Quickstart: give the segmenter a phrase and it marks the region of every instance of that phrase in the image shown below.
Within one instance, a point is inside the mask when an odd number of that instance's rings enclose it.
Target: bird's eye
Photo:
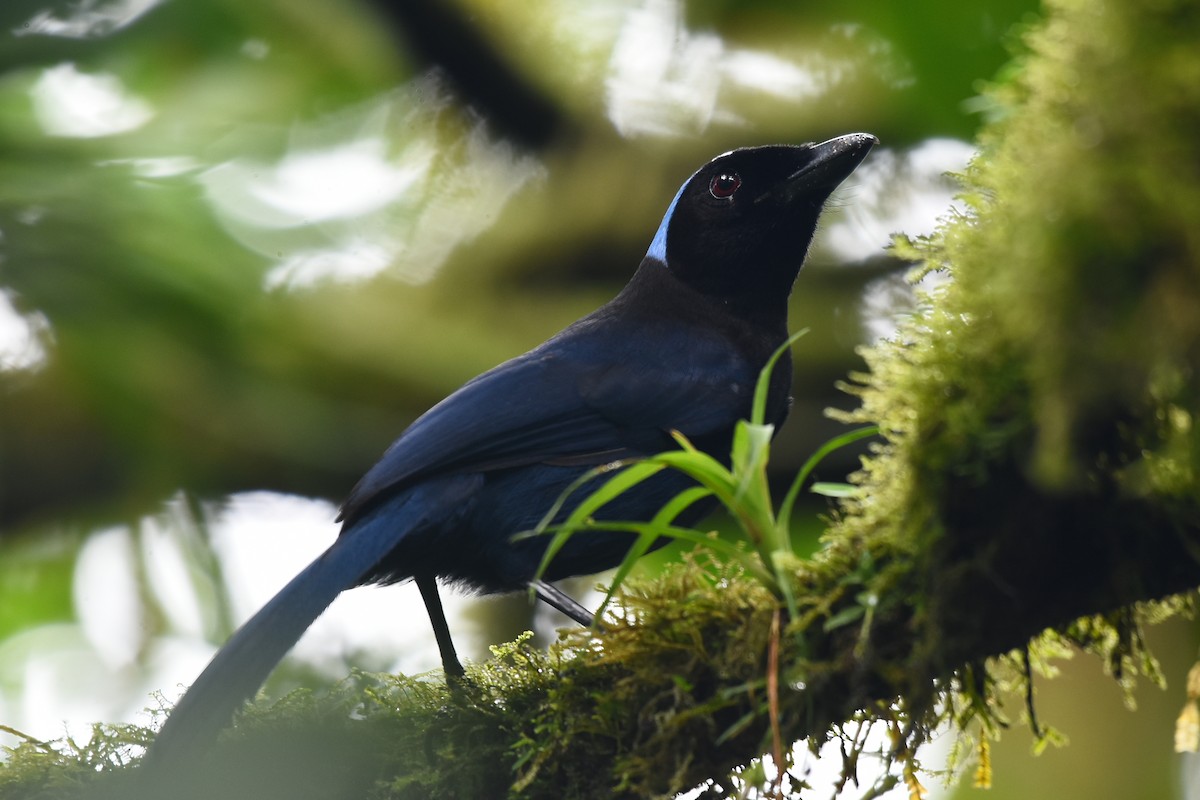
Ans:
[[[711,179],[709,189],[710,193],[714,198],[721,199],[727,199],[733,196],[743,182],[737,173],[728,172],[718,174]]]

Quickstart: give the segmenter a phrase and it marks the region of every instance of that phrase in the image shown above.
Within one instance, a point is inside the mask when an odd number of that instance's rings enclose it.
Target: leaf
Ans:
[[[732,724],[723,732],[717,738],[714,743],[716,746],[720,746],[730,739],[738,735],[748,728],[758,717],[757,709],[747,712]]]
[[[832,482],[816,482],[810,488],[810,492],[820,495],[833,498],[841,498],[853,496],[859,494],[861,490],[860,487],[848,483]]]
[[[813,453],[798,472],[781,504],[778,516],[780,526],[785,530],[790,529],[790,518],[799,491],[817,465],[832,452],[862,439],[878,434],[879,430],[878,426],[870,425],[850,431],[830,439]]]
[[[630,548],[616,571],[604,598],[596,612],[597,619],[601,616],[616,592],[636,563],[660,537],[654,534],[651,530],[644,531]],[[661,509],[651,521],[651,528],[668,526],[681,513],[696,502],[711,495],[710,491],[702,487],[696,486],[679,493]]]
[[[790,349],[791,345],[800,338],[808,333],[809,329],[805,328],[798,331],[790,337],[778,348],[774,352],[760,372],[756,384],[751,413],[750,422],[754,424],[760,424],[764,423],[766,400],[769,389],[771,373],[779,358]]]
[[[863,618],[867,610],[862,605],[853,605],[845,608],[835,614],[826,621],[823,626],[823,630],[828,632],[844,626]]]
[[[592,479],[616,468],[624,468],[585,498],[571,513],[566,523],[558,527],[553,539],[547,547],[534,579],[540,579],[550,563],[576,530],[582,527],[582,522],[609,501],[661,470],[663,466],[651,460],[630,463],[626,462],[617,462],[590,470],[571,484],[533,531],[517,534],[514,538],[541,534],[550,530],[550,524],[573,492]],[[530,593],[534,590],[531,582]]]

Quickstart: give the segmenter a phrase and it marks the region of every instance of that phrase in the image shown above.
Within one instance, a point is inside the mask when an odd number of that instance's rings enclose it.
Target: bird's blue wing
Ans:
[[[586,319],[541,346],[473,379],[415,421],[353,489],[342,510],[348,522],[378,500],[422,478],[446,473],[486,471],[535,463],[599,464],[629,456],[646,455],[673,446],[667,431],[675,428],[692,438],[730,427],[749,410],[748,386],[753,386],[754,370],[728,342],[706,331],[678,330],[673,335],[654,330],[652,340],[632,325],[614,326]],[[657,342],[655,349],[643,346],[648,339]]]

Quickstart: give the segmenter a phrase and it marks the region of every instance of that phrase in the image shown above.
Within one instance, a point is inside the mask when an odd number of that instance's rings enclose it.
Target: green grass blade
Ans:
[[[642,481],[662,470],[665,466],[650,460],[629,464],[584,499],[572,512],[565,523],[557,527],[557,531],[548,545],[536,574],[536,579],[541,579],[550,563],[576,530],[582,527],[582,523],[605,504]],[[554,517],[561,509],[567,496],[589,480],[611,470],[602,467],[587,472],[573,483],[532,533],[539,534],[547,532]]]
[[[519,538],[542,533],[558,514],[570,496],[586,483],[599,476],[635,463],[634,459],[626,459],[608,463],[589,470],[577,478],[562,492],[532,531],[519,533],[513,538]]]
[[[780,527],[785,531],[790,530],[790,519],[796,499],[800,490],[818,464],[832,452],[865,438],[878,434],[878,426],[872,425],[846,432],[829,440],[814,452],[804,464],[793,481],[780,506],[778,517]]]
[[[601,616],[617,590],[631,571],[635,564],[650,548],[659,537],[652,535],[647,531],[639,536],[638,540],[633,544],[615,573],[604,598],[596,613],[597,618]],[[651,521],[650,526],[665,526],[671,524],[685,510],[696,502],[711,495],[710,490],[696,485],[679,493],[661,509]]]
[[[630,465],[614,475],[590,494],[571,512],[570,519],[578,520],[589,517],[606,504],[663,469],[663,465],[659,464],[652,460],[643,460]]]
[[[733,475],[722,463],[708,455],[699,451],[684,452],[680,451],[668,451],[652,457],[648,461],[662,464],[683,473],[712,491],[725,506],[732,507],[736,502],[736,482]]]
[[[760,373],[757,380],[752,405],[750,423],[759,424],[764,423],[766,400],[770,382],[770,377],[774,367],[780,357],[800,338],[808,333],[809,329],[805,328],[798,331],[787,339],[780,347],[775,350]]]
[[[735,498],[750,509],[756,518],[773,525],[774,520],[766,469],[774,427],[769,425],[757,425],[740,420],[735,431],[735,454],[739,448],[744,452],[733,459],[733,475],[736,480],[734,491]]]
[[[656,537],[665,537],[701,546],[718,553],[740,566],[749,574],[773,591],[778,591],[777,583],[774,575],[762,568],[752,552],[747,551],[736,544],[697,530],[669,525],[655,525],[645,522],[611,521],[601,521],[589,520],[579,526],[576,530],[629,532]],[[556,525],[547,528],[547,533],[557,533],[563,530],[564,526]]]
[[[831,498],[842,498],[854,496],[860,492],[860,487],[848,483],[840,482],[816,482],[809,488],[812,493]]]
[[[559,527],[544,554],[536,575],[540,580],[549,564],[566,543],[575,530],[582,528],[596,510],[622,493],[663,469],[669,467],[687,474],[718,497],[726,505],[734,504],[734,485],[732,475],[719,461],[696,449],[680,433],[672,432],[685,449],[664,452],[635,463],[619,462],[623,469],[598,488],[578,505]],[[565,495],[543,519],[533,533],[544,533],[565,502]],[[589,471],[567,489],[567,495],[597,475],[612,469],[611,465]]]
[[[770,565],[776,577],[779,588],[778,594],[782,596],[791,619],[799,619],[798,605],[792,582],[789,577],[791,567],[786,556],[793,554],[789,542],[786,549],[775,550]]]

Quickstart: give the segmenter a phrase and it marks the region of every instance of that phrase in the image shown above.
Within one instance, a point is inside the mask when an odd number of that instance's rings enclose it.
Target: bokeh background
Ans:
[[[978,128],[993,111],[981,88],[1019,69],[1020,31],[1038,20],[1033,0],[805,2],[774,0],[534,0],[518,4],[477,0],[259,0],[5,0],[0,9],[0,723],[37,737],[86,736],[91,721],[146,721],[154,690],[173,700],[233,628],[336,536],[336,503],[409,421],[465,380],[540,341],[612,296],[634,270],[679,183],[711,156],[738,145],[819,140],[860,129],[880,136],[882,144],[835,197],[792,299],[792,326],[811,330],[796,346],[796,402],[771,464],[781,484],[838,428],[821,411],[854,404],[835,384],[861,365],[854,348],[883,335],[914,300],[902,265],[883,252],[891,232],[924,233],[953,208],[953,172],[966,166]],[[1150,633],[1171,689],[1139,688],[1135,713],[1097,662],[1077,658],[1057,681],[1038,681],[1039,715],[1072,741],[1035,759],[1018,719],[993,751],[995,798],[1185,797],[1192,764],[1171,753],[1173,725],[1198,638],[1191,624],[1177,622]],[[305,638],[271,690],[336,680],[352,666],[419,672],[437,666],[436,647],[412,586],[348,592]],[[563,621],[519,598],[449,600],[455,638],[474,657],[531,626],[546,640]],[[839,480],[856,464],[850,452],[822,467],[822,479]],[[800,535],[815,543],[824,506],[816,501]],[[670,549],[647,560],[648,570],[673,557]],[[953,797],[985,796],[965,785]]]

